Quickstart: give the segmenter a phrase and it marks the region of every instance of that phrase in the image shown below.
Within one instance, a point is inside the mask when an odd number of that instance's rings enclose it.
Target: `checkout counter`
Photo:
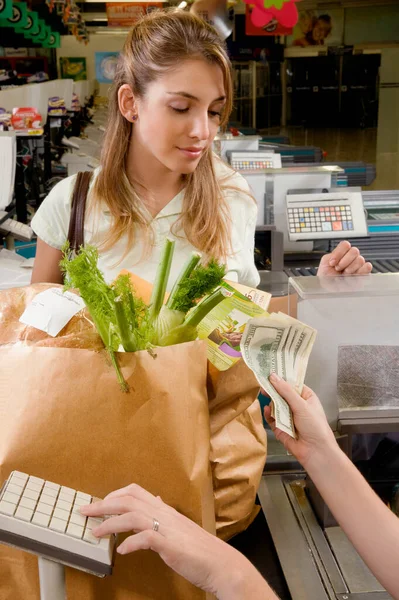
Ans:
[[[399,393],[399,192],[367,192],[358,187],[347,187],[336,183],[345,169],[337,165],[306,165],[285,167],[279,168],[240,170],[252,188],[259,210],[255,244],[257,265],[261,276],[260,288],[273,294],[273,310],[282,310],[315,328],[318,334],[309,362],[306,382],[319,396],[338,442],[386,504],[399,505]],[[367,568],[333,517],[313,484],[295,458],[289,455],[268,430],[268,456],[258,495],[262,511],[254,523],[231,543],[248,557],[266,578],[282,600],[386,600],[391,598]],[[344,238],[349,239],[374,266],[371,276],[322,278],[315,277],[321,256],[335,247]],[[308,219],[308,212],[317,213],[324,207],[341,225],[328,228],[319,217]],[[239,147],[239,152],[255,150]],[[229,159],[235,154],[229,147]],[[344,488],[336,493],[345,494]]]

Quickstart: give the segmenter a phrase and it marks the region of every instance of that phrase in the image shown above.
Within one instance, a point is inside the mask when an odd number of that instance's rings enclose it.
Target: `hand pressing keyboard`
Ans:
[[[88,494],[16,471],[13,471],[0,490],[0,542],[10,545],[81,570],[87,571],[101,577],[112,574],[113,554],[116,536],[108,536],[98,539],[90,531],[102,522],[103,518],[88,518],[80,514],[80,506],[91,503],[97,499]]]

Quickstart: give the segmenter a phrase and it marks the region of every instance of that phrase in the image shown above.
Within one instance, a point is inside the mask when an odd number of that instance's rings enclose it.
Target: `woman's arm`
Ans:
[[[251,563],[235,549],[211,534],[139,486],[133,484],[110,494],[103,500],[81,508],[83,514],[89,516],[116,515],[105,520],[100,526],[93,530],[93,534],[100,537],[105,535],[134,530],[135,534],[124,540],[117,550],[121,555],[140,550],[151,550],[158,553],[164,562],[172,569],[198,587],[217,596],[218,600],[279,600],[267,583]],[[158,531],[153,530],[154,518],[160,523]]]
[[[62,256],[62,251],[52,247],[39,238],[37,240],[37,247],[33,270],[31,279],[31,283],[39,283],[43,282],[48,283],[63,283],[63,277],[59,266]]]
[[[296,440],[275,428],[274,420],[270,416],[270,407],[266,407],[264,415],[278,438],[284,445],[303,465],[339,523],[369,568],[394,599],[399,599],[399,520],[383,503],[371,488],[357,469],[339,448],[329,426],[320,402],[314,392],[305,386],[301,397],[283,380],[272,375],[270,379],[274,387],[289,404],[293,412],[298,439]]]
[[[383,503],[350,460],[337,446],[333,448],[329,448],[309,465],[307,471],[338,522],[356,549],[375,576],[394,598],[399,599],[399,519]]]

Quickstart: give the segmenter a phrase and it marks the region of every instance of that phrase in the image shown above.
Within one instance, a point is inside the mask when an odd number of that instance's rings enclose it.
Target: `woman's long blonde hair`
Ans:
[[[104,201],[113,217],[113,224],[102,249],[111,248],[122,236],[127,235],[127,253],[135,241],[135,230],[137,225],[149,232],[148,217],[143,210],[143,205],[126,173],[126,162],[133,125],[120,112],[118,102],[118,90],[124,84],[129,84],[136,96],[143,97],[149,84],[184,60],[202,58],[211,64],[220,66],[223,76],[226,100],[221,119],[221,127],[226,126],[232,107],[232,93],[231,66],[224,44],[212,27],[195,15],[181,10],[155,11],[139,20],[130,31],[119,59],[109,102],[109,118],[102,148],[101,169],[94,183],[93,207]],[[194,172],[185,176],[185,189],[182,214],[173,228],[175,236],[182,230],[191,244],[206,255],[223,260],[231,252],[229,210],[222,191],[224,185],[216,179],[211,148],[207,150]]]

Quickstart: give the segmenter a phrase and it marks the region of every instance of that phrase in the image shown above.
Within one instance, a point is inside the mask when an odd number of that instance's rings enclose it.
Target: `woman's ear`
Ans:
[[[129,84],[123,84],[118,91],[118,99],[119,109],[122,115],[130,122],[131,122],[137,119],[137,109],[134,94]]]

